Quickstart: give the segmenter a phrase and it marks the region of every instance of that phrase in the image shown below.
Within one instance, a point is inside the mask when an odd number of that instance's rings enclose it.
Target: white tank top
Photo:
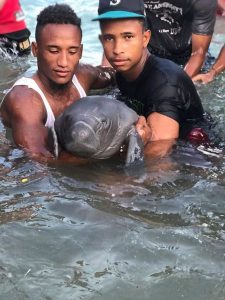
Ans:
[[[42,91],[35,81],[31,78],[23,77],[17,80],[9,91],[15,86],[24,85],[36,91],[40,96],[42,100],[46,110],[47,116],[45,127],[52,128],[54,127],[55,117],[53,113],[52,109],[47,99]],[[76,76],[74,75],[72,79],[72,81],[79,93],[81,98],[86,96],[86,93],[81,85],[78,80]]]

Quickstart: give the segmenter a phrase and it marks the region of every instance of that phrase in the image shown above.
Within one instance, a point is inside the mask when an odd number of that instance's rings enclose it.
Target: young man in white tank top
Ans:
[[[48,128],[53,127],[55,118],[69,105],[80,98],[85,96],[90,89],[96,89],[103,88],[110,84],[113,80],[113,74],[101,67],[95,67],[79,63],[82,53],[82,32],[80,26],[80,20],[75,13],[68,5],[60,4],[57,4],[46,7],[38,16],[35,34],[36,42],[32,42],[32,51],[37,60],[38,71],[30,78],[22,78],[17,81],[3,100],[0,110],[2,120],[5,125],[12,129],[12,135],[16,145],[23,148],[30,156],[39,160],[50,160],[54,157],[48,146]],[[62,153],[61,158],[68,156]]]

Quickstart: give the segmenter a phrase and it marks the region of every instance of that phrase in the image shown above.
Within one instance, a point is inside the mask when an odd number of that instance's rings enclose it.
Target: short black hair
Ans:
[[[82,36],[81,24],[81,20],[70,6],[66,4],[54,4],[56,5],[51,5],[45,8],[41,11],[37,17],[37,23],[35,33],[35,37],[36,41],[38,40],[40,33],[41,30],[45,25],[50,24],[71,24],[77,26],[80,30]]]

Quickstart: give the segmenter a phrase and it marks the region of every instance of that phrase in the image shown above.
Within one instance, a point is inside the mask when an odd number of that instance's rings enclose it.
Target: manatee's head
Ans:
[[[95,158],[104,158],[104,151],[115,137],[118,127],[117,115],[109,109],[104,101],[110,101],[102,96],[91,97],[86,97],[77,101],[67,108],[55,121],[55,129],[61,146],[71,153],[82,157]]]

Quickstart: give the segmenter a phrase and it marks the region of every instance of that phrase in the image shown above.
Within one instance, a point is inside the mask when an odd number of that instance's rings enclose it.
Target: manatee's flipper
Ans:
[[[135,127],[132,127],[128,134],[128,146],[126,158],[126,165],[128,165],[136,161],[140,161],[143,160],[144,156],[144,146],[142,140],[140,136],[136,130]]]
[[[55,154],[54,155],[57,159],[61,150],[61,148],[58,142],[58,140],[56,132],[54,128],[54,127],[50,128],[49,127],[48,136],[48,146],[51,152]]]

